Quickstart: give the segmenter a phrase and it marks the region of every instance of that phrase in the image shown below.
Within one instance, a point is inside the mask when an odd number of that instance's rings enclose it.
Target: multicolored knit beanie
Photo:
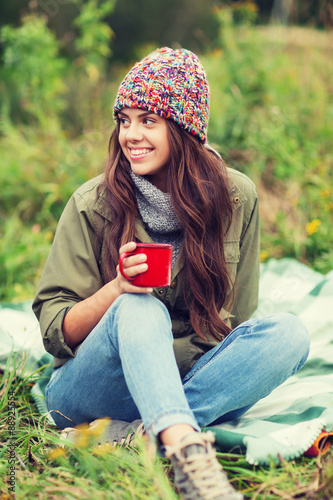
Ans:
[[[209,87],[205,72],[197,56],[190,51],[185,49],[174,50],[167,47],[156,50],[139,62],[131,69],[122,82],[119,88],[114,107],[114,117],[117,121],[117,114],[123,107],[132,107],[151,111],[163,117],[173,120],[187,131],[199,138],[202,142],[206,142],[209,111]]]

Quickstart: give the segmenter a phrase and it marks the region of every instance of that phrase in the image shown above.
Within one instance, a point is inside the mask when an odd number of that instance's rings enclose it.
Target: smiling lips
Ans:
[[[152,152],[152,149],[145,148],[139,149],[134,149],[129,148],[130,153],[131,157],[139,158],[140,157],[144,157],[148,155],[148,154]]]

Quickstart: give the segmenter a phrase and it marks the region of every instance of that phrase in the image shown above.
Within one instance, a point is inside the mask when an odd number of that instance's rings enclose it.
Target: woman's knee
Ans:
[[[125,293],[118,297],[111,307],[115,307],[118,315],[123,314],[127,316],[125,317],[131,316],[136,319],[141,318],[146,319],[148,316],[151,320],[155,317],[162,320],[170,321],[170,317],[167,309],[161,301],[149,294],[139,294]]]
[[[308,351],[310,344],[310,336],[308,330],[298,317],[290,313],[280,313],[276,315],[277,317],[277,323],[279,331],[282,336],[287,338],[289,342],[293,345],[295,349],[300,350]]]
[[[310,336],[308,330],[298,317],[289,313],[277,313],[271,317],[275,329],[277,346],[280,351],[285,351],[291,359],[297,360],[299,361],[298,370],[304,364],[308,356],[310,347]]]
[[[172,338],[171,320],[168,310],[162,302],[148,294],[132,294],[126,293],[119,296],[109,309],[106,314],[111,316],[114,328],[113,331],[118,330],[125,334],[130,334],[134,331],[141,335],[142,341],[145,337],[149,337],[149,331],[155,334],[164,332]]]

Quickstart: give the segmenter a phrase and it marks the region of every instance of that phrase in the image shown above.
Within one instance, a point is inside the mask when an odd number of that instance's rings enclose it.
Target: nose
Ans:
[[[133,141],[137,142],[142,140],[143,138],[143,133],[142,128],[140,124],[134,121],[132,121],[129,126],[126,130],[126,137],[127,141]]]

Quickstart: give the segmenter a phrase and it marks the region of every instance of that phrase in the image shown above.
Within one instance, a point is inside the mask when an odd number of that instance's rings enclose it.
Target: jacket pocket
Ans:
[[[233,241],[226,241],[224,244],[224,248],[226,264],[229,272],[230,285],[233,286],[236,278],[237,270],[237,266],[240,260],[240,244],[238,240]]]
[[[224,246],[225,258],[226,262],[232,264],[236,264],[238,263],[240,259],[240,255],[239,240],[237,241],[228,241],[224,242]]]

